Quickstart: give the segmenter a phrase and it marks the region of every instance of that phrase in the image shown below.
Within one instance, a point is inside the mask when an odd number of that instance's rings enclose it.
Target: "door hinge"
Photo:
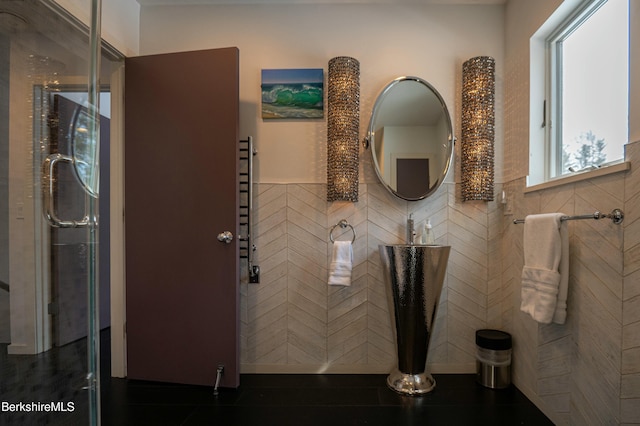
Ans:
[[[47,313],[50,315],[57,315],[59,312],[59,307],[58,303],[54,301],[55,302],[52,302],[48,303],[47,308]]]

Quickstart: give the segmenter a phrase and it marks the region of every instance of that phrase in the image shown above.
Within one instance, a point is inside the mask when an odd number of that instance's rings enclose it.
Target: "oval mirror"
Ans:
[[[403,76],[394,80],[385,87],[377,98],[372,112],[367,139],[370,145],[375,169],[379,178],[386,188],[395,195],[406,200],[420,200],[435,192],[443,181],[450,165],[453,148],[453,134],[451,120],[446,105],[437,90],[427,82],[419,77]]]
[[[76,175],[86,191],[93,197],[97,197],[99,188],[99,170],[96,138],[92,135],[96,132],[91,128],[96,126],[85,107],[80,107],[76,109],[70,131],[70,139]]]
[[[77,178],[89,195],[95,198],[99,196],[100,178],[100,137],[106,138],[108,145],[110,113],[110,92],[100,92],[99,104],[105,107],[101,109],[91,108],[85,92],[77,92],[67,91],[64,96],[76,103],[72,121],[67,129],[73,163]]]

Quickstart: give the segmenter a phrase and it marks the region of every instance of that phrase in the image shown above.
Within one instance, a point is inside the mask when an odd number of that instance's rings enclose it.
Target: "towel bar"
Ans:
[[[611,219],[613,223],[618,225],[622,223],[624,218],[624,213],[619,209],[614,209],[611,213],[607,214],[602,213],[597,211],[592,214],[583,215],[575,216],[562,216],[560,221],[571,220],[593,219],[597,220],[606,218]],[[521,224],[526,221],[523,219],[514,219],[513,222],[515,224]]]
[[[353,233],[352,243],[355,242],[356,237],[356,233],[354,227],[348,223],[345,219],[342,219],[341,221],[336,224],[331,228],[329,236],[332,243],[336,242],[335,241],[332,234],[333,234],[334,229],[339,226],[344,229],[345,228],[349,227]]]

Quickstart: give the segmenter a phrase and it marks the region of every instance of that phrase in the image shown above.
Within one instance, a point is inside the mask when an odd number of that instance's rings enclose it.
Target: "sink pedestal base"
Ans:
[[[436,383],[432,375],[426,372],[423,372],[419,374],[406,374],[401,372],[397,369],[394,369],[387,378],[387,385],[393,390],[399,393],[407,395],[420,395],[425,394],[431,391],[435,388]]]

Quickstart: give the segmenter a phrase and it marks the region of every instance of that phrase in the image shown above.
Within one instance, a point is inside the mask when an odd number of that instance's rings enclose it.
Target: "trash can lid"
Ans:
[[[476,345],[485,349],[498,350],[506,350],[512,348],[512,338],[510,334],[502,331],[489,329],[476,330]]]

